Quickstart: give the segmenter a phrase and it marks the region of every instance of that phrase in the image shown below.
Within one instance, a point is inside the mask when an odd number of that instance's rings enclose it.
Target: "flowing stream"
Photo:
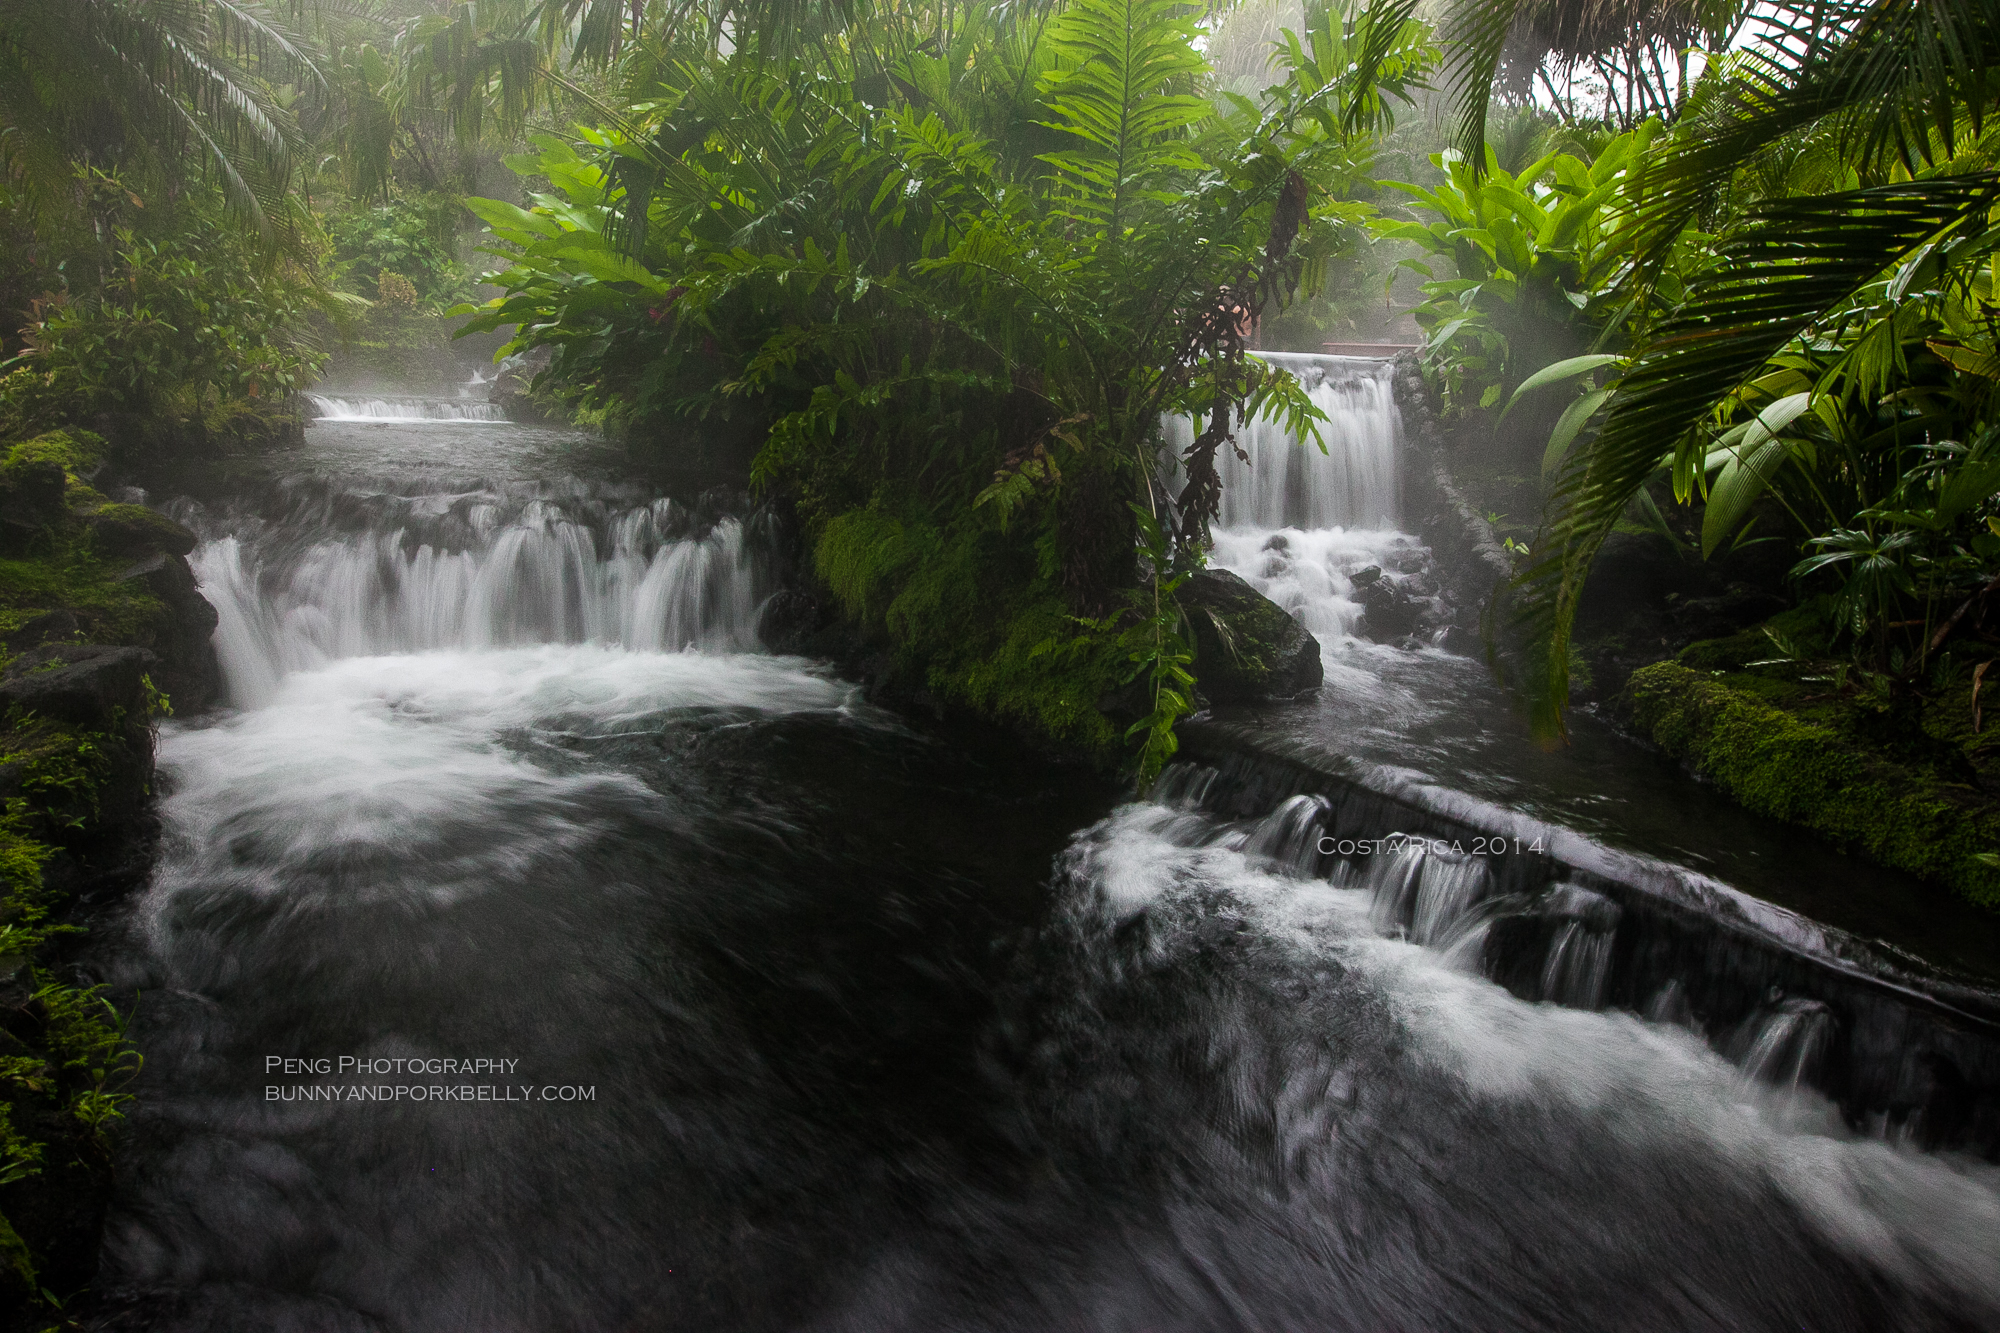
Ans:
[[[1311,797],[1235,818],[1205,799],[1213,772],[1184,765],[1146,802],[1003,749],[966,749],[873,708],[825,665],[759,651],[756,615],[773,582],[766,517],[606,480],[580,439],[511,425],[327,413],[301,451],[231,497],[176,509],[196,529],[231,706],[161,733],[162,855],[148,891],[96,931],[91,962],[140,1002],[134,1032],[147,1058],[103,1258],[101,1327],[167,1333],[1042,1330],[1970,1330],[2000,1326],[2000,1170],[1855,1132],[1797,1077],[1814,1012],[1732,1063],[1684,1025],[1586,1007],[1602,978],[1580,901],[1576,944],[1552,953],[1548,1003],[1528,1003],[1478,974],[1464,947],[1481,869],[1445,855],[1325,865]],[[1361,746],[1390,746],[1406,657],[1454,681],[1463,657],[1355,638],[1354,577],[1370,564],[1421,589],[1427,555],[1397,531],[1394,406],[1380,377],[1331,366],[1319,387],[1347,434],[1341,447],[1233,509],[1218,557],[1299,606],[1329,649],[1329,701],[1376,699]],[[1275,477],[1284,441],[1253,443]]]

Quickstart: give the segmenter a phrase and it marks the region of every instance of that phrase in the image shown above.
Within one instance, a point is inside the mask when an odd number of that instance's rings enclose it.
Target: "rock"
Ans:
[[[149,709],[144,681],[160,660],[147,649],[86,644],[47,644],[20,655],[0,675],[0,708],[22,710],[85,730],[116,734],[147,721]]]
[[[1351,574],[1350,579],[1352,586],[1358,589],[1367,587],[1376,583],[1382,578],[1383,572],[1379,566],[1370,565]]]
[[[1380,643],[1398,642],[1417,631],[1427,604],[1399,585],[1380,579],[1378,570],[1378,579],[1358,587],[1356,598],[1365,608],[1359,631],[1363,636]]]
[[[1455,655],[1471,657],[1484,657],[1485,646],[1480,634],[1474,629],[1454,624],[1447,628],[1442,642],[1439,646],[1445,651]]]
[[[175,711],[184,714],[214,702],[221,693],[221,672],[211,636],[219,621],[219,614],[200,592],[191,568],[183,556],[157,552],[121,572],[120,579],[142,579],[148,592],[160,600],[168,610],[171,619],[152,644],[160,660],[152,674],[157,688],[168,696]]]
[[[45,459],[33,459],[0,466],[0,527],[4,527],[11,544],[18,546],[44,530],[62,521],[66,512],[65,497],[67,478],[61,464]]]
[[[0,766],[0,796],[28,796],[31,810],[30,836],[61,845],[114,845],[144,821],[153,770],[153,739],[146,677],[158,660],[146,649],[87,644],[47,644],[20,655],[0,675],[0,711],[10,731],[8,761]]]
[[[760,611],[757,628],[758,638],[770,652],[781,654],[806,654],[813,637],[828,620],[818,600],[807,592],[785,587],[770,597]]]
[[[67,519],[71,473],[86,474],[100,464],[102,441],[87,432],[54,431],[10,446],[0,460],[0,524],[17,543]]]
[[[0,637],[0,649],[9,655],[17,654],[50,642],[75,642],[80,632],[79,622],[74,614],[67,610],[54,610],[35,616]]]
[[[488,390],[488,401],[499,409],[508,420],[521,424],[538,425],[552,423],[552,418],[532,395],[532,382],[536,375],[547,366],[550,357],[518,354],[502,362]]]
[[[1236,574],[1223,570],[1203,570],[1190,577],[1177,595],[1192,627],[1197,658],[1195,669],[1202,693],[1213,703],[1252,702],[1294,697],[1316,689],[1324,678],[1319,643],[1299,619],[1262,595]]]
[[[110,503],[85,516],[83,521],[92,535],[95,550],[101,554],[114,557],[133,558],[156,553],[185,557],[197,544],[196,534],[164,515],[139,505]]]

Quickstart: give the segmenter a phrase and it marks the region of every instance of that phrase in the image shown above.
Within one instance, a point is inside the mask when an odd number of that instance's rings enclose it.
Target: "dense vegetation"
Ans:
[[[1786,805],[1725,739],[1748,730],[1863,745],[1885,725],[1983,755],[1979,695],[2000,634],[1988,607],[2000,590],[2000,254],[1995,0],[1697,0],[1180,4],[1165,0],[826,6],[791,0],[357,0],[19,0],[0,15],[0,448],[95,431],[118,460],[249,446],[296,429],[297,395],[334,358],[344,374],[440,373],[453,320],[539,358],[538,395],[655,452],[722,437],[750,442],[750,484],[794,513],[813,583],[855,633],[928,692],[1148,779],[1169,755],[1204,668],[1177,595],[1200,562],[1241,425],[1267,415],[1312,438],[1316,412],[1295,381],[1249,353],[1254,339],[1314,346],[1410,286],[1426,376],[1470,473],[1508,478],[1527,690],[1544,734],[1560,736],[1579,650],[1572,631],[1598,556],[1615,534],[1642,534],[1689,567],[1775,554],[1762,590],[1794,609],[1703,655],[1634,685],[1640,723],[1712,758],[1753,804]],[[59,593],[100,638],[138,641],[106,608],[102,560],[29,540],[0,569],[7,633]],[[46,953],[37,857],[16,810],[0,839],[29,953]],[[1171,412],[1198,424],[1171,491],[1162,485],[1159,420]],[[35,1170],[33,1144],[0,1126],[12,1173]],[[84,509],[42,525],[80,534]]]
[[[968,9],[886,13],[855,23],[843,40],[778,60],[755,44],[689,45],[670,25],[640,27],[618,69],[622,113],[575,143],[545,135],[515,169],[549,184],[528,207],[473,200],[513,263],[472,328],[518,326],[515,347],[553,347],[550,378],[586,405],[653,428],[748,416],[764,440],[752,476],[796,503],[821,577],[853,617],[880,625],[937,692],[1102,753],[1116,744],[1097,703],[1137,667],[1150,685],[1142,769],[1171,752],[1171,720],[1191,707],[1171,587],[1216,511],[1231,429],[1247,415],[1276,414],[1307,434],[1317,413],[1291,378],[1244,354],[1251,319],[1319,286],[1328,263],[1360,240],[1350,193],[1369,133],[1389,123],[1389,97],[1413,84],[1426,59],[1420,28],[1401,18],[1329,14],[1291,44],[1262,98],[1213,101],[1195,22],[1166,0],[1081,0],[1061,10]],[[1178,496],[1157,486],[1156,440],[1163,411],[1204,422]]]
[[[1658,527],[1661,500],[1699,507],[1699,556],[1712,557],[1761,541],[1792,549],[1788,593],[1818,600],[1850,686],[1888,693],[1943,685],[1951,642],[1978,628],[2000,552],[1992,521],[2000,470],[1993,412],[1996,203],[1993,55],[2000,12],[1992,3],[1862,3],[1717,7],[1706,16],[1747,36],[1667,97],[1651,96],[1616,125],[1552,124],[1545,138],[1556,151],[1515,173],[1455,164],[1447,186],[1429,193],[1426,248],[1453,260],[1450,275],[1428,285],[1429,359],[1449,406],[1470,410],[1570,393],[1545,450],[1549,512],[1521,581],[1527,612],[1539,635],[1537,687],[1542,727],[1559,731],[1571,664],[1570,628],[1595,555],[1617,525],[1641,514]],[[1462,67],[1473,85],[1494,68],[1515,11],[1548,26],[1535,5],[1466,7]],[[1483,91],[1462,99],[1468,137],[1488,106]],[[1590,45],[1572,33],[1557,62],[1572,69]]]

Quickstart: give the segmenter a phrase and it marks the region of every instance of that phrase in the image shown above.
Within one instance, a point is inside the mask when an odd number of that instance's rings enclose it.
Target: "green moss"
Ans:
[[[924,523],[906,521],[872,507],[840,514],[827,523],[814,547],[814,564],[820,577],[834,593],[850,617],[877,625],[915,564],[936,552],[940,543],[936,529]]]
[[[1101,699],[1120,688],[1127,650],[1116,631],[1093,631],[1069,615],[1061,596],[1035,572],[1034,555],[1020,540],[974,523],[947,534],[914,512],[897,513],[880,504],[836,515],[826,522],[814,546],[814,568],[851,618],[886,638],[904,671],[923,682],[933,693],[1109,766],[1117,761],[1121,731],[1098,706]]]
[[[1751,810],[1806,827],[1875,861],[1950,887],[1975,902],[2000,908],[2000,872],[1975,859],[2000,847],[2000,812],[1974,789],[1945,781],[1910,766],[1883,761],[1877,752],[1855,746],[1836,728],[1800,717],[1714,677],[1676,663],[1659,663],[1634,672],[1625,693],[1634,723],[1642,733]]]
[[[134,644],[151,647],[172,624],[171,611],[138,580],[117,578],[130,563],[127,557],[103,558],[71,545],[45,558],[0,559],[0,635],[52,610],[68,610],[75,614],[84,637],[92,641]]]
[[[70,475],[88,473],[97,467],[104,457],[105,443],[102,438],[88,431],[76,430],[55,430],[12,445],[0,461],[0,479],[51,463]]]
[[[0,722],[0,762],[20,773],[20,789],[53,825],[81,828],[98,814],[98,793],[113,767],[113,756],[124,754],[124,743],[113,736],[76,729],[42,716],[12,708]]]
[[[193,550],[197,540],[192,532],[164,515],[140,505],[103,503],[85,516],[91,535],[91,545],[94,552],[108,558],[130,559],[161,552],[184,556]]]
[[[1694,642],[1682,649],[1677,658],[1684,665],[1699,671],[1737,671],[1753,663],[1782,657],[1789,651],[1808,659],[1828,654],[1832,636],[1824,598],[1816,598],[1804,605],[1780,613],[1759,626],[1755,626],[1723,638]]]
[[[1098,704],[1120,686],[1125,654],[1114,637],[1082,632],[1059,599],[1048,597],[1023,605],[1006,621],[999,642],[988,651],[932,667],[929,681],[936,691],[1058,743],[1077,748],[1093,761],[1108,766],[1117,760],[1121,734]]]

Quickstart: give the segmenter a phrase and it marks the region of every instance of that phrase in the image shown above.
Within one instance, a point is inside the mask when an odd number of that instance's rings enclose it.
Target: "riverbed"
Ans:
[[[424,410],[347,412],[232,493],[174,509],[205,538],[194,562],[217,609],[230,706],[161,730],[161,858],[147,890],[95,934],[90,961],[139,1006],[133,1032],[147,1059],[102,1263],[107,1328],[179,1330],[793,1330],[1976,1329],[2000,1326],[2000,1168],[1856,1127],[1800,1080],[1758,1078],[1683,1023],[1519,997],[1478,973],[1441,916],[1422,928],[1385,910],[1382,878],[1303,867],[1287,812],[1218,813],[1186,769],[1147,799],[988,740],[971,746],[873,706],[827,664],[761,651],[755,617],[775,578],[765,517],[726,496],[666,495],[620,478],[586,438]],[[1397,551],[1393,512],[1239,521],[1245,571],[1281,528],[1315,537],[1331,692],[1388,698],[1472,665],[1438,648],[1350,644],[1352,572]],[[1458,741],[1413,738],[1411,769],[1449,781]],[[1395,706],[1342,733],[1371,761],[1393,742]],[[1503,799],[1518,770],[1492,760],[1477,791]]]

